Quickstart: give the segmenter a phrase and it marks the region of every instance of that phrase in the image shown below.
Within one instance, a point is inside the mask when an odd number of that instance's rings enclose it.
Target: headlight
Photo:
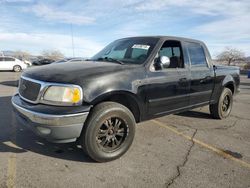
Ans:
[[[43,96],[42,100],[46,102],[46,101],[57,104],[74,105],[80,104],[82,100],[82,90],[80,87],[72,86],[49,86],[45,92]]]

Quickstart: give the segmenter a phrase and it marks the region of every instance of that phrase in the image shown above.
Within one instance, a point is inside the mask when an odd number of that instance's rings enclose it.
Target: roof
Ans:
[[[152,35],[153,36],[142,36],[126,37],[122,39],[137,38],[157,38],[165,40],[172,40],[187,41],[194,42],[203,43],[202,41],[194,39],[182,37],[173,36],[169,36],[157,35],[156,36]]]

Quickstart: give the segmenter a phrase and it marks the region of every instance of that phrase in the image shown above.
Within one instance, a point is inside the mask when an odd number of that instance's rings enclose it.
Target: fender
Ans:
[[[217,76],[218,82],[221,82],[217,84],[216,83],[215,88],[211,97],[211,99],[210,103],[213,104],[217,102],[218,102],[219,98],[224,87],[229,87],[234,91],[235,91],[236,85],[234,78],[229,74],[225,76],[226,77],[220,79],[220,76]]]
[[[133,93],[128,91],[115,90],[99,95],[92,101],[89,103],[94,106],[95,105],[103,101],[115,101],[119,102],[124,105],[131,109],[132,108],[131,112],[135,115],[136,113],[138,117],[134,117],[136,118],[138,122],[142,119],[145,113],[145,104],[144,104],[142,99],[137,96],[137,95]]]
[[[233,93],[234,95],[236,86],[234,78],[230,75],[228,75],[223,79],[222,84],[221,90],[222,92],[222,88],[229,86],[227,85],[231,85],[234,87],[232,88],[234,92]]]
[[[224,87],[230,83],[232,83],[234,86],[235,89],[235,82],[234,78],[230,75],[226,75],[222,82],[222,86]]]

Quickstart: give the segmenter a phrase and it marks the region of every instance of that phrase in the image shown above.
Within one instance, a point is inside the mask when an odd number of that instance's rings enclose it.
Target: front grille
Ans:
[[[20,78],[19,89],[19,93],[22,97],[31,101],[36,101],[39,94],[39,93],[41,86],[40,84],[29,80],[23,79],[25,78]]]

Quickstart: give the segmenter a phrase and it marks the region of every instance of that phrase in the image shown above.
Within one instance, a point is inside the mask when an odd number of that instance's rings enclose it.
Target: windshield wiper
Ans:
[[[97,60],[105,60],[118,63],[122,65],[124,65],[124,62],[120,61],[120,60],[109,57],[103,57],[105,58],[100,58]]]

